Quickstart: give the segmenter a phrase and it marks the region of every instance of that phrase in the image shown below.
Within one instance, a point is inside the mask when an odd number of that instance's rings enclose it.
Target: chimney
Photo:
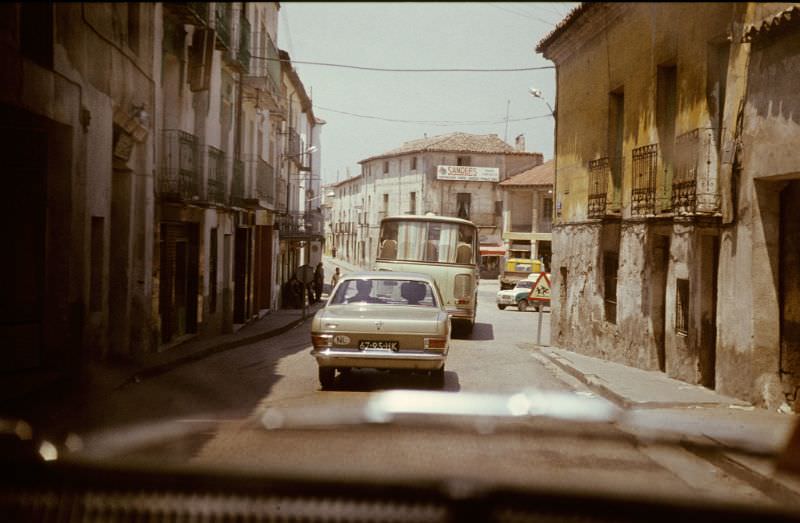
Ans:
[[[524,134],[520,134],[516,137],[515,142],[515,150],[518,152],[525,152],[525,139]]]

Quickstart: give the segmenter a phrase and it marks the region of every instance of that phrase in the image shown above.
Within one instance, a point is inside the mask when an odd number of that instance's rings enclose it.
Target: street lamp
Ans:
[[[529,92],[533,97],[538,98],[544,101],[550,111],[552,116],[555,118],[555,112],[548,102],[544,98],[541,90],[540,90],[533,87],[529,88]]]

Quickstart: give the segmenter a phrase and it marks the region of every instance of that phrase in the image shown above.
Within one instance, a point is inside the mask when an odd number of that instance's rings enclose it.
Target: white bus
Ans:
[[[477,304],[477,286],[479,279],[480,252],[478,246],[478,229],[472,222],[463,219],[430,215],[402,215],[382,218],[376,260],[376,270],[420,272],[429,275],[436,281],[443,298],[454,329],[470,334],[474,326]]]

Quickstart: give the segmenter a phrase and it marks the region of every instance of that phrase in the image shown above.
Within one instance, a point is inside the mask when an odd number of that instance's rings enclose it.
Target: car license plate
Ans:
[[[360,341],[359,348],[363,350],[366,349],[373,350],[394,351],[398,350],[398,341]]]

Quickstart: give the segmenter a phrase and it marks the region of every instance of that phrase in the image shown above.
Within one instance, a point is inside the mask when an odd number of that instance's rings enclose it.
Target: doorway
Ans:
[[[666,372],[666,339],[665,335],[666,313],[666,302],[667,278],[669,266],[670,248],[670,236],[656,234],[653,238],[653,245],[651,255],[652,268],[651,289],[652,300],[651,305],[651,322],[658,363],[658,367],[661,372]]]
[[[795,180],[788,183],[781,193],[780,210],[780,252],[779,256],[780,292],[780,349],[781,371],[790,375],[794,383],[800,382],[800,208],[797,204],[800,199],[800,181]]]

